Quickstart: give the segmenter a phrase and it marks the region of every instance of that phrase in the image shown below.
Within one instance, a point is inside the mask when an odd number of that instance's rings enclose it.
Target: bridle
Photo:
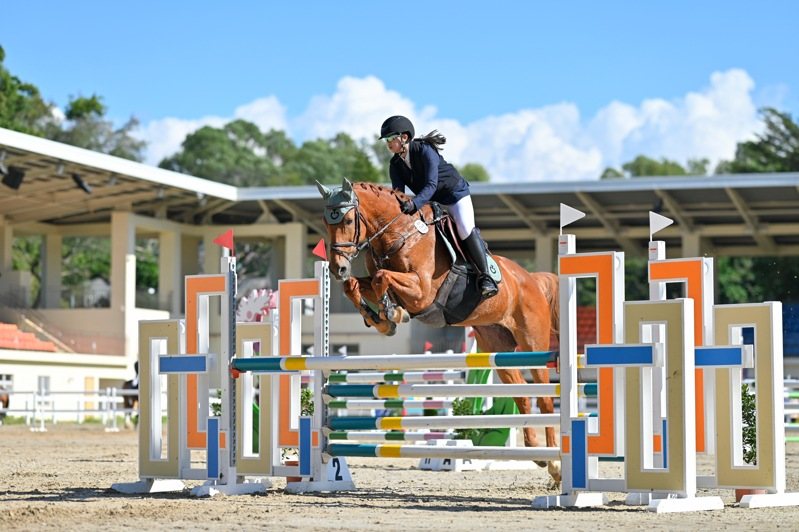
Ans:
[[[329,205],[325,208],[332,210],[351,208],[355,210],[355,233],[353,241],[337,242],[331,244],[331,251],[343,257],[351,264],[354,259],[357,258],[361,251],[368,247],[376,264],[380,267],[384,261],[399,250],[405,242],[410,233],[401,235],[400,239],[398,239],[399,245],[393,245],[389,248],[389,252],[380,257],[374,250],[373,241],[385,233],[400,217],[405,215],[401,212],[395,216],[381,228],[375,231],[371,236],[361,240],[361,224],[369,231],[369,225],[359,209],[359,202],[357,194],[353,191],[353,200],[341,202],[333,205]],[[344,251],[344,248],[354,248],[354,252],[350,252]]]

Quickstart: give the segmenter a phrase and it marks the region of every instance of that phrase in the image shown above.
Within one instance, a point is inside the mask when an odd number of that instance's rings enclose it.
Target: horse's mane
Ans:
[[[383,199],[387,196],[391,196],[398,205],[400,200],[407,200],[411,197],[404,193],[389,187],[366,182],[353,183],[353,187],[365,192],[371,193],[381,199]]]

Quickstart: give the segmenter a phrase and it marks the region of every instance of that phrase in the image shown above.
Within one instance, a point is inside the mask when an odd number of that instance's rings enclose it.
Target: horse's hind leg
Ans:
[[[476,326],[474,329],[478,344],[481,350],[485,352],[513,351],[516,347],[516,343],[512,336],[506,329],[496,326]],[[519,369],[497,369],[496,371],[502,382],[506,384],[523,384],[527,383]],[[513,397],[520,414],[532,414],[532,402],[530,397]],[[533,427],[522,427],[526,447],[538,447],[537,433]],[[544,467],[545,462],[536,462],[539,466]]]
[[[537,399],[537,405],[541,414],[547,414],[554,413],[554,402],[552,397],[548,396],[539,396]],[[551,461],[547,463],[548,471],[556,483],[560,483],[561,479],[561,467],[559,461]],[[531,372],[533,377],[533,381],[537,383],[546,383],[550,382],[548,369],[532,369]],[[557,447],[558,445],[555,434],[555,430],[553,426],[545,426],[546,447]],[[538,466],[542,464],[537,462]]]

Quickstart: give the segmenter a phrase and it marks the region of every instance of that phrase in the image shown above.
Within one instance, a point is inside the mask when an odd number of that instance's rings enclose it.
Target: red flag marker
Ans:
[[[324,239],[321,239],[314,248],[312,252],[315,255],[323,259],[323,260],[327,260],[326,249]]]
[[[233,231],[234,230],[230,229],[215,239],[214,238],[213,243],[217,244],[223,247],[229,249],[233,254],[234,250],[234,246]]]
[[[424,351],[431,351],[433,346],[432,342],[426,341],[425,340],[424,347]]]

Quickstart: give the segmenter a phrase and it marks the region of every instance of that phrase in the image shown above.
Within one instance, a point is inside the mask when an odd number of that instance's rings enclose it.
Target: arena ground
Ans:
[[[745,510],[737,507],[731,490],[719,491],[726,504],[725,510],[702,513],[657,515],[623,505],[623,494],[610,494],[611,503],[604,509],[534,511],[529,504],[534,495],[550,493],[546,471],[436,472],[418,471],[415,460],[350,459],[353,476],[359,488],[358,492],[308,495],[284,495],[280,478],[264,495],[195,499],[184,493],[126,497],[109,490],[112,483],[137,479],[137,437],[135,431],[106,434],[98,425],[59,425],[44,433],[30,433],[25,426],[0,426],[0,530],[81,529],[124,530],[180,529],[359,530],[590,530],[629,529],[666,530],[770,530],[799,528],[799,508]],[[799,491],[799,444],[788,444],[788,491]]]

